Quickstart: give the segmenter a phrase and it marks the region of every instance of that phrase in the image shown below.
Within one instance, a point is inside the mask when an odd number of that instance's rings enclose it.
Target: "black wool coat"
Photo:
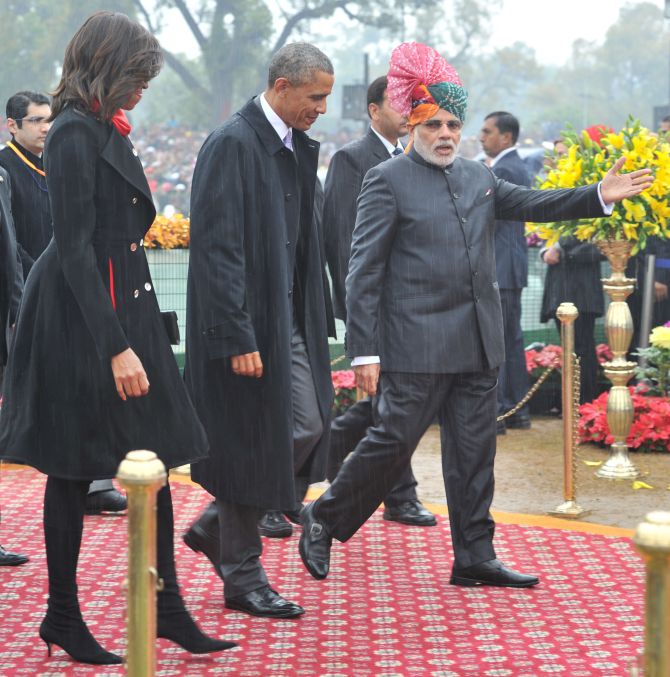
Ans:
[[[206,437],[181,380],[157,302],[141,240],[155,217],[150,191],[136,150],[111,126],[90,115],[67,107],[55,120],[46,141],[45,160],[55,237],[33,267],[27,279],[5,377],[3,410],[0,416],[0,457],[33,466],[46,474],[62,478],[88,480],[112,477],[128,451],[142,448],[154,451],[169,468],[207,456]],[[147,396],[122,401],[115,390],[110,358],[131,346],[142,362],[151,386]]]
[[[10,325],[15,321],[23,285],[23,277],[21,267],[21,261],[17,248],[16,239],[11,209],[11,199],[10,180],[6,171],[0,167],[0,368],[6,363],[8,348],[8,333]]]
[[[191,244],[188,288],[186,381],[210,441],[210,458],[192,466],[192,477],[217,498],[262,508],[291,509],[295,506],[293,458],[293,417],[291,397],[291,337],[294,311],[303,332],[325,433],[302,472],[312,480],[323,479],[333,394],[327,337],[332,318],[319,229],[312,216],[319,145],[300,131],[293,130],[294,154],[286,149],[255,99],[251,101],[207,138],[198,156],[192,186],[191,211]],[[230,356],[259,351],[265,368],[261,379],[235,375],[230,368]]]

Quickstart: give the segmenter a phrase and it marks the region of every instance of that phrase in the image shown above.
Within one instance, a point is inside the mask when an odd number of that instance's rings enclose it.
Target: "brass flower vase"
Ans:
[[[610,479],[634,479],[640,474],[629,457],[626,441],[633,419],[634,412],[632,398],[627,385],[634,373],[636,363],[627,361],[626,357],[633,335],[633,321],[626,299],[634,290],[635,279],[625,277],[625,269],[634,244],[627,240],[607,240],[595,240],[596,245],[607,258],[613,271],[610,277],[602,280],[604,290],[610,298],[610,302],[605,319],[605,331],[608,344],[614,356],[612,360],[604,364],[604,373],[613,384],[610,389],[607,407],[607,420],[614,441],[610,449],[610,456],[595,474],[599,477]]]

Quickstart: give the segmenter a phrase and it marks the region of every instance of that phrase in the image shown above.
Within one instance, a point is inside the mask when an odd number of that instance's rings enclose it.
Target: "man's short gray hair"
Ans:
[[[293,85],[301,85],[312,80],[315,72],[324,72],[332,75],[334,71],[332,63],[324,53],[312,44],[304,42],[297,42],[288,44],[279,49],[273,56],[269,65],[268,74],[268,86],[272,87],[278,78],[286,78]]]

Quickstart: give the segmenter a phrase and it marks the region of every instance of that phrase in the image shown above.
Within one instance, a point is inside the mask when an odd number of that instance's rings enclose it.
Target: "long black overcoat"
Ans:
[[[27,279],[5,377],[3,410],[0,416],[0,457],[33,466],[47,474],[63,478],[89,480],[113,477],[126,453],[136,448],[155,451],[168,468],[207,456],[206,437],[179,374],[153,288],[142,240],[155,215],[150,191],[136,150],[115,128],[73,108],[66,108],[55,120],[46,141],[45,160],[55,237],[34,265]],[[116,391],[111,368],[111,357],[131,346],[146,370],[151,389],[147,396],[122,401]]]
[[[319,144],[294,129],[293,141],[295,156],[286,149],[254,99],[206,139],[197,159],[192,188],[191,211],[191,245],[188,289],[186,381],[210,441],[210,457],[192,467],[192,477],[216,497],[262,508],[291,509],[295,506],[293,471],[293,416],[291,398],[291,337],[294,307],[303,331],[325,433],[302,474],[322,480],[333,394],[327,342],[330,306],[319,230],[312,216]],[[259,350],[265,369],[261,379],[237,376],[230,369],[230,356]],[[297,257],[298,285],[294,289],[294,262]],[[301,224],[300,236],[296,231],[298,220]],[[294,292],[301,299],[294,304]]]

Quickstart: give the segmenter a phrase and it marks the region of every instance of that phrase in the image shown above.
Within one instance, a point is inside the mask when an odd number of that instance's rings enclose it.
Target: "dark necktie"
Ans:
[[[403,153],[403,150],[400,148],[396,147],[392,152],[392,156],[396,156]]]

